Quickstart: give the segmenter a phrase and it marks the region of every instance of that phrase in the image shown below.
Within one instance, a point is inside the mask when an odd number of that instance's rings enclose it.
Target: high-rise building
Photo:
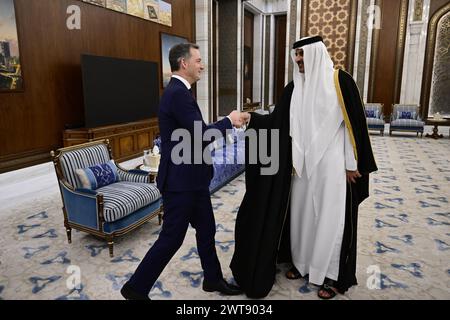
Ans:
[[[11,57],[10,50],[10,43],[6,41],[1,41],[0,44],[1,51],[5,59],[9,58]]]

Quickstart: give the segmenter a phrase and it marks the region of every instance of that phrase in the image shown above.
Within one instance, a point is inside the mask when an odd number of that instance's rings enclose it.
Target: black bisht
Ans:
[[[235,229],[235,251],[230,265],[234,278],[248,296],[252,298],[261,298],[266,296],[272,288],[275,278],[277,262],[290,262],[290,239],[289,202],[292,171],[292,152],[289,119],[289,109],[294,85],[292,81],[286,87],[280,100],[272,114],[265,116],[253,113],[250,123],[249,128],[268,129],[268,138],[272,129],[279,129],[279,169],[277,174],[271,176],[261,175],[260,169],[271,165],[255,164],[249,164],[249,145],[246,141],[246,193],[239,209]],[[358,205],[369,196],[369,173],[377,170],[370,143],[363,104],[360,98],[358,89],[352,77],[343,71],[339,71],[336,84],[340,89],[345,107],[348,119],[351,125],[356,144],[358,157],[358,170],[364,176],[355,184],[347,185],[346,222],[344,231],[337,288],[342,293],[356,283],[356,250]],[[268,142],[270,151],[270,137]]]
[[[283,224],[288,227],[287,215],[292,169],[292,161],[291,138],[289,134],[289,106],[294,86],[292,81],[284,90],[281,100],[276,106],[272,114],[268,116],[262,116],[256,113],[252,113],[249,129],[255,128],[259,129],[263,128],[268,129],[267,138],[270,152],[271,129],[279,129],[279,166],[278,173],[274,175],[261,175],[260,169],[271,165],[249,164],[249,140],[246,141],[246,193],[238,212],[235,229],[235,251],[230,265],[234,278],[248,296],[252,298],[258,298],[266,296],[270,291],[274,283],[276,270],[276,261]],[[290,256],[290,249],[286,248],[287,252]],[[258,141],[260,135],[257,129]]]

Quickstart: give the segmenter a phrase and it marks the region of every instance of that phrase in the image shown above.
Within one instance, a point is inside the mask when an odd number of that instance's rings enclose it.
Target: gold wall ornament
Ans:
[[[395,84],[394,97],[394,101],[398,101],[400,96],[400,92],[401,86],[404,57],[404,53],[406,34],[406,30],[408,18],[408,0],[402,0],[401,5],[400,21],[399,25],[397,45],[396,58],[396,63]]]
[[[357,85],[361,92],[364,96],[365,88],[366,69],[367,61],[367,53],[370,48],[368,48],[368,44],[369,32],[372,32],[372,30],[369,30],[368,24],[369,14],[363,14],[368,12],[371,1],[369,0],[359,0],[364,2],[362,2],[362,8],[361,12],[362,12],[360,28],[360,39],[359,46],[358,63],[356,67],[357,79]]]
[[[422,21],[423,17],[423,0],[415,0],[414,7],[414,14],[413,21]]]
[[[341,68],[353,72],[353,67],[355,46],[356,26],[357,10],[358,0],[304,0],[302,3],[302,20],[301,37],[317,35],[321,35],[333,61],[336,68]]]

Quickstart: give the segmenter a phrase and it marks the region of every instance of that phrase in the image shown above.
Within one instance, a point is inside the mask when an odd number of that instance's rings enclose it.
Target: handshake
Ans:
[[[237,128],[239,128],[245,125],[250,121],[251,115],[250,113],[246,112],[233,111],[228,116],[231,121],[233,126]]]

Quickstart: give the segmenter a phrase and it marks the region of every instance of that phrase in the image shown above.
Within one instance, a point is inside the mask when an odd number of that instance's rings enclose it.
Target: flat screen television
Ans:
[[[157,63],[146,61],[123,59],[109,57],[89,55],[82,55],[81,60],[84,101],[85,120],[84,127],[89,128],[131,122],[156,117],[159,103],[159,92],[158,69]]]

